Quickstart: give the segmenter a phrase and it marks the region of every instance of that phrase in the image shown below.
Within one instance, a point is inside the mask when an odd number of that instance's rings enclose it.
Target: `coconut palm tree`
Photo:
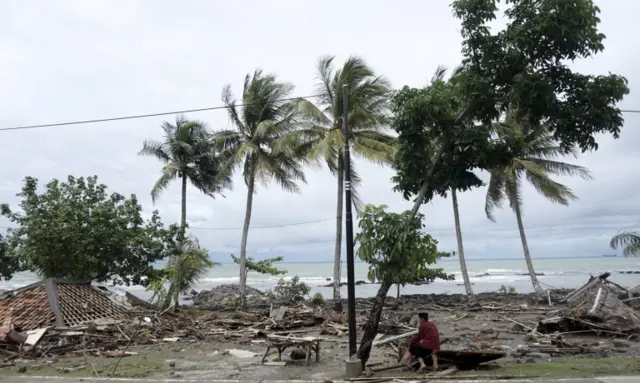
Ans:
[[[302,164],[305,160],[296,149],[280,142],[280,138],[298,127],[298,109],[295,101],[288,100],[294,88],[291,84],[278,82],[274,75],[263,74],[262,70],[256,70],[252,75],[246,75],[242,95],[242,107],[237,106],[229,85],[223,89],[222,100],[227,107],[229,116],[236,129],[217,132],[217,143],[228,160],[225,166],[230,173],[242,165],[242,173],[247,189],[246,209],[241,241],[240,258],[240,303],[244,308],[247,273],[246,266],[246,250],[253,203],[253,197],[258,183],[266,184],[273,181],[280,185],[283,189],[292,192],[299,192],[297,181],[306,182],[302,168]]]
[[[180,255],[175,267],[167,265],[165,269],[166,273],[164,278],[152,281],[146,290],[154,293],[150,301],[164,302],[167,298],[168,293],[165,288],[165,281],[177,280],[177,287],[173,292],[173,300],[177,303],[179,298],[179,294],[190,290],[194,284],[198,282],[209,270],[220,264],[210,260],[208,251],[201,248],[197,239],[193,237],[185,237],[182,243],[174,243],[173,246],[179,246],[175,249]]]
[[[305,127],[288,136],[302,143],[310,160],[325,162],[337,181],[336,234],[334,257],[333,299],[340,300],[341,249],[342,235],[344,184],[344,173],[343,150],[344,146],[343,123],[343,88],[347,85],[348,93],[348,124],[350,131],[351,154],[377,164],[386,164],[391,163],[394,151],[394,137],[388,134],[390,118],[389,106],[390,84],[385,78],[379,76],[359,57],[349,57],[337,71],[333,66],[334,56],[324,56],[319,59],[317,67],[317,82],[314,93],[316,104],[307,100],[300,100],[298,104],[301,112],[306,119]],[[356,189],[362,180],[351,163],[351,184],[355,208],[359,211],[361,204]]]
[[[560,157],[571,155],[576,158],[578,154],[577,150],[564,150],[554,139],[551,133],[543,126],[530,126],[520,123],[516,120],[515,113],[508,113],[504,123],[495,125],[498,138],[513,143],[522,148],[522,154],[516,158],[507,166],[490,170],[490,179],[485,204],[485,211],[488,218],[495,222],[493,211],[501,206],[502,201],[506,198],[515,214],[521,239],[525,259],[534,289],[537,293],[544,293],[537,278],[529,250],[522,218],[522,188],[523,178],[530,182],[538,192],[552,202],[567,205],[578,198],[568,187],[552,179],[551,175],[578,176],[587,180],[592,178],[588,170],[583,167],[554,160]]]
[[[613,237],[610,242],[610,246],[614,249],[624,246],[623,251],[623,255],[626,257],[636,257],[640,256],[640,232],[632,231],[627,231],[619,233]]]
[[[139,155],[155,157],[163,163],[161,174],[151,190],[152,201],[155,202],[172,181],[179,179],[181,183],[181,213],[179,242],[185,239],[187,208],[187,184],[190,183],[203,193],[212,197],[230,187],[232,182],[230,176],[221,172],[223,160],[215,150],[215,142],[212,141],[210,133],[203,122],[186,120],[183,116],[177,116],[175,124],[164,122],[161,126],[164,132],[164,139],[161,141],[145,140]],[[174,278],[171,283],[164,306],[169,306],[176,290],[178,280]],[[168,263],[168,267],[175,267],[178,261],[177,256],[171,256]]]

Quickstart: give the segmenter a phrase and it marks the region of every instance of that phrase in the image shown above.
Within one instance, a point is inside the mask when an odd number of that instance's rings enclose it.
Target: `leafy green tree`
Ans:
[[[106,185],[99,184],[96,176],[86,178],[69,176],[66,182],[53,180],[46,184],[42,192],[38,192],[38,179],[26,177],[21,193],[17,194],[21,199],[19,211],[13,211],[6,203],[0,207],[1,214],[15,224],[16,228],[10,229],[6,241],[6,252],[11,261],[19,263],[19,269],[33,271],[43,276],[79,280],[111,281],[115,283],[145,285],[162,273],[153,267],[153,263],[167,257],[171,251],[171,242],[179,230],[177,226],[164,227],[156,210],[148,221],[142,217],[142,209],[135,196],[127,198],[117,193],[108,194]]]
[[[340,301],[341,251],[344,202],[344,160],[343,156],[344,144],[343,124],[344,100],[344,86],[348,86],[348,123],[352,155],[377,164],[390,164],[394,151],[394,139],[389,133],[390,116],[388,103],[390,94],[390,84],[384,77],[376,75],[372,68],[367,65],[363,59],[351,56],[338,70],[334,69],[333,56],[325,56],[319,60],[317,70],[317,81],[315,93],[316,105],[307,100],[300,100],[299,107],[306,119],[305,127],[295,132],[291,135],[302,142],[310,159],[324,161],[337,180],[336,233],[334,256],[333,300]],[[361,180],[351,161],[351,182],[354,204],[359,211],[361,205],[357,191]]]
[[[247,187],[247,197],[239,260],[240,268],[240,307],[246,306],[246,285],[247,273],[246,262],[247,258],[246,251],[253,204],[253,196],[256,192],[257,182],[265,185],[273,180],[284,189],[291,192],[299,192],[297,181],[306,182],[302,166],[304,159],[297,148],[281,140],[282,136],[297,128],[299,123],[299,113],[295,102],[288,99],[294,88],[291,84],[278,82],[275,76],[263,74],[262,70],[256,70],[253,75],[246,75],[242,96],[242,107],[240,111],[229,86],[225,87],[222,94],[222,101],[226,105],[230,119],[235,126],[235,130],[228,130],[217,133],[217,141],[227,161],[225,165],[229,173],[241,166],[244,180]]]
[[[0,237],[0,278],[7,280],[11,279],[14,273],[16,273],[19,269],[19,264],[17,258],[10,256],[8,252],[6,240],[1,234]]]
[[[154,157],[164,164],[160,177],[156,182],[151,191],[152,200],[155,202],[159,196],[169,185],[172,181],[179,179],[181,183],[181,216],[180,225],[182,229],[181,235],[184,239],[186,228],[187,204],[187,184],[190,183],[204,194],[213,197],[231,186],[232,181],[229,175],[222,172],[222,157],[215,151],[216,147],[211,135],[203,122],[197,121],[191,121],[179,116],[174,124],[165,121],[162,126],[165,135],[163,141],[154,141],[148,140],[143,143],[143,147],[139,154]],[[174,291],[178,282],[177,278],[171,284],[164,307],[171,305],[170,299],[176,295]],[[169,260],[168,267],[175,267],[178,261],[173,255]]]
[[[164,289],[165,283],[177,280],[177,284],[178,288],[173,291],[174,296],[172,298],[175,303],[179,302],[179,295],[188,291],[212,268],[220,264],[210,260],[208,251],[200,247],[198,240],[192,237],[187,237],[181,242],[174,242],[175,251],[178,255],[178,261],[177,266],[171,266],[167,265],[163,279],[157,281],[149,286],[148,290],[153,291],[155,300],[159,302],[165,301],[169,292]]]
[[[618,234],[611,238],[610,245],[613,249],[618,249],[619,247],[623,247],[623,255],[626,257],[634,256],[635,257],[640,256],[640,232],[634,231],[625,231]]]
[[[278,268],[273,265],[280,262],[281,262],[285,259],[281,256],[277,256],[279,257],[270,258],[259,261],[254,261],[252,257],[247,257],[245,261],[245,267],[247,272],[252,271],[262,274],[270,275],[275,276],[287,274],[287,270]],[[240,259],[233,254],[229,254],[235,264],[240,264]]]
[[[452,5],[454,15],[461,20],[463,43],[463,60],[464,72],[460,79],[461,112],[454,122],[479,121],[487,126],[499,120],[508,107],[518,110],[518,120],[526,119],[532,127],[546,121],[549,131],[563,148],[577,147],[584,151],[597,149],[596,133],[609,133],[616,139],[623,124],[622,112],[615,106],[629,91],[626,78],[614,74],[594,76],[577,73],[569,69],[569,63],[577,59],[590,57],[604,49],[604,35],[598,31],[599,8],[590,0],[536,2],[527,0],[510,0],[505,8],[506,27],[498,32],[492,32],[489,25],[499,14],[496,0],[455,0]],[[433,113],[443,100],[422,98],[417,106],[407,102],[395,112],[405,124],[413,120],[419,124],[426,124],[419,119],[422,112]],[[442,151],[437,151],[428,158],[421,177],[416,178],[421,185],[412,213],[416,214],[429,188],[428,182],[442,158]],[[435,133],[431,138],[445,144],[451,137]],[[514,157],[516,153],[507,150],[503,155]],[[485,142],[491,137],[488,131]],[[415,159],[417,164],[425,159]],[[473,141],[472,146],[482,141]]]
[[[412,216],[411,212],[397,213],[386,212],[386,206],[378,206],[366,205],[360,217],[359,226],[361,230],[355,238],[359,246],[357,253],[359,258],[369,265],[368,277],[369,281],[380,281],[380,286],[364,328],[358,354],[364,366],[368,360],[373,342],[377,334],[382,311],[386,297],[390,288],[394,284],[408,284],[420,282],[429,282],[439,278],[452,281],[453,276],[447,274],[441,269],[432,269],[427,266],[436,263],[439,258],[449,256],[449,253],[439,252],[437,248],[437,241],[427,234],[423,233],[423,215]]]
[[[522,187],[523,179],[528,180],[538,192],[551,202],[567,205],[572,201],[577,199],[573,192],[566,186],[553,180],[551,176],[555,175],[572,176],[578,176],[584,179],[592,179],[589,171],[583,167],[554,160],[567,154],[577,157],[578,151],[574,148],[567,148],[560,145],[544,125],[532,126],[524,124],[517,124],[516,113],[508,113],[505,123],[498,125],[497,131],[500,138],[510,145],[522,148],[521,153],[506,166],[496,167],[490,170],[490,180],[486,196],[485,209],[487,216],[490,220],[495,221],[493,213],[495,209],[500,207],[503,200],[507,199],[516,216],[525,259],[534,289],[538,293],[544,292],[537,278],[530,254],[522,218]]]
[[[437,153],[441,156],[438,166],[433,168],[431,175],[426,178],[427,182],[421,202],[428,203],[437,195],[444,197],[451,193],[459,258],[466,291],[469,296],[474,295],[467,269],[460,224],[457,195],[457,191],[465,191],[484,184],[472,171],[474,167],[485,167],[501,161],[504,144],[486,140],[488,129],[464,123],[459,117],[465,102],[460,95],[460,78],[463,73],[462,68],[456,69],[449,80],[444,80],[446,69],[439,67],[428,86],[421,89],[404,88],[393,99],[394,110],[398,112],[394,127],[398,133],[398,150],[393,164],[397,174],[391,179],[395,182],[394,190],[402,192],[405,199],[412,199],[421,193],[421,181],[424,182],[424,170],[433,167],[433,153]]]

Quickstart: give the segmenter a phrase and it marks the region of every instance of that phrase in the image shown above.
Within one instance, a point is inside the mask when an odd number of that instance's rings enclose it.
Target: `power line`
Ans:
[[[70,121],[66,122],[19,126],[0,128],[0,131],[7,131],[20,130],[37,129],[51,127],[58,127],[106,122],[111,122],[116,121],[148,118],[161,116],[174,115],[199,112],[226,109],[230,107],[226,105],[220,105],[218,106],[208,107],[173,111],[123,116],[97,119]],[[276,101],[281,102],[312,98],[313,94],[308,96],[304,96],[285,98]],[[630,113],[635,114],[640,113],[640,110],[621,110],[622,113]],[[241,107],[261,104],[259,103],[236,104],[235,107]]]
[[[332,217],[330,218],[320,219],[314,220],[297,222],[281,224],[272,225],[256,226],[250,226],[249,230],[278,228],[296,226],[311,224],[315,223],[324,222],[336,219],[336,217]],[[242,230],[242,227],[189,227],[190,230]],[[6,226],[0,225],[0,228],[8,229],[13,227]]]
[[[249,228],[250,230],[261,229],[266,229],[287,227],[294,226],[304,225],[328,221],[337,219],[335,216],[330,218],[322,219],[307,221],[298,222],[285,224],[272,225],[258,226],[250,226]],[[189,227],[190,230],[242,230],[242,227]]]
[[[224,109],[228,109],[230,107],[226,105],[222,105],[218,106],[180,110],[175,111],[133,115],[96,119],[71,121],[58,123],[53,123],[34,125],[17,126],[13,127],[0,128],[0,131],[36,129],[50,127],[57,127],[105,122],[148,118],[160,116],[173,115]],[[310,98],[315,96],[302,96],[298,97],[285,98],[274,101],[283,102]],[[248,103],[246,104],[237,104],[236,107],[243,107],[253,105],[260,105],[260,103]]]

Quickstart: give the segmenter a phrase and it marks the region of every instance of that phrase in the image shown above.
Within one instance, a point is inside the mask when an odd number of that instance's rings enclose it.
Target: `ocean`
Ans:
[[[576,288],[587,282],[590,275],[598,275],[606,271],[612,272],[610,280],[627,287],[640,283],[640,274],[620,274],[621,271],[640,271],[640,258],[608,257],[593,257],[589,258],[550,258],[534,259],[535,272],[545,274],[538,277],[545,288]],[[524,259],[492,259],[490,260],[468,260],[467,265],[475,293],[488,292],[498,290],[502,285],[514,287],[518,293],[533,292]],[[312,286],[312,293],[319,292],[325,297],[332,297],[332,288],[322,286],[331,283],[333,266],[329,261],[322,263],[283,263],[277,266],[288,271],[284,278],[288,279],[296,275],[304,282]],[[401,287],[401,294],[426,294],[437,293],[446,294],[465,293],[458,258],[439,262],[437,266],[454,275],[456,281],[443,281],[439,280],[427,285]],[[193,289],[198,290],[207,289],[223,284],[238,283],[238,266],[234,264],[223,264],[211,270]],[[280,277],[266,276],[255,273],[248,273],[248,285],[263,291],[273,288]],[[32,273],[20,273],[10,280],[0,282],[0,289],[14,289],[37,281],[37,277]],[[378,286],[373,284],[356,286],[356,296],[361,297],[370,297],[376,294]],[[366,280],[367,264],[358,262],[355,266],[355,280]],[[149,293],[139,286],[125,287],[125,289],[145,299],[150,297]],[[346,282],[346,264],[342,264],[342,280]],[[389,295],[396,295],[395,287],[390,290]],[[346,285],[342,289],[342,295],[346,297]]]

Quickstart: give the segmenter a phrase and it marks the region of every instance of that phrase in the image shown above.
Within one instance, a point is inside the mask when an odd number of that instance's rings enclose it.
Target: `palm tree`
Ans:
[[[185,240],[186,222],[187,184],[190,183],[206,195],[213,197],[232,185],[230,175],[221,172],[221,164],[223,160],[215,150],[215,144],[211,139],[211,135],[203,122],[187,120],[181,116],[177,116],[175,124],[165,122],[161,125],[164,132],[164,141],[145,140],[139,155],[152,156],[164,163],[160,177],[156,182],[151,191],[152,201],[155,202],[159,196],[175,178],[181,180],[181,214],[179,242]],[[169,307],[177,287],[177,278],[173,278],[163,307]],[[176,267],[178,261],[177,256],[171,256],[168,263],[168,267]]]
[[[263,74],[262,70],[256,70],[253,75],[246,75],[242,95],[242,107],[240,111],[229,85],[222,90],[222,101],[227,107],[231,122],[235,125],[235,129],[219,132],[216,137],[220,148],[228,160],[225,165],[230,173],[240,165],[247,189],[246,209],[241,241],[240,258],[240,304],[244,308],[247,273],[246,266],[246,251],[253,201],[253,196],[256,191],[256,181],[265,185],[271,181],[275,181],[284,189],[291,192],[300,192],[296,181],[306,182],[302,168],[304,160],[294,148],[280,142],[280,137],[298,127],[296,102],[288,99],[294,88],[291,84],[278,82],[275,76]]]
[[[502,202],[506,198],[509,202],[510,206],[515,213],[529,275],[536,293],[544,293],[536,275],[530,254],[522,218],[522,185],[523,177],[531,183],[538,192],[552,202],[567,205],[578,198],[568,187],[551,179],[551,175],[578,176],[587,180],[592,178],[587,168],[554,160],[561,156],[571,155],[577,159],[577,149],[565,150],[559,146],[548,129],[543,126],[537,126],[533,127],[518,123],[514,113],[508,113],[505,122],[496,125],[496,132],[499,139],[515,143],[522,148],[522,154],[516,158],[507,166],[490,170],[490,180],[486,197],[485,210],[487,217],[495,223],[494,210],[500,207]]]
[[[640,232],[629,231],[619,233],[613,237],[610,242],[610,246],[614,249],[624,246],[623,251],[623,255],[626,257],[636,257],[640,256]]]
[[[168,293],[164,287],[166,280],[172,281],[177,279],[177,286],[172,293],[174,302],[178,303],[179,294],[187,291],[204,276],[211,268],[219,265],[217,262],[211,261],[207,250],[200,247],[197,239],[192,237],[186,237],[183,241],[174,245],[179,247],[175,249],[180,256],[176,266],[171,266],[167,265],[165,277],[161,279],[152,281],[146,290],[153,292],[152,301],[164,302],[167,298]]]
[[[344,147],[343,122],[343,88],[347,85],[348,93],[348,124],[350,132],[351,153],[364,159],[381,165],[391,163],[394,152],[394,137],[388,134],[388,127],[390,120],[389,104],[390,84],[385,78],[375,75],[374,71],[359,57],[349,57],[340,69],[334,70],[332,55],[319,58],[317,69],[317,82],[314,94],[317,104],[301,99],[298,105],[306,120],[305,127],[289,135],[303,144],[309,159],[314,161],[321,160],[326,163],[331,172],[337,179],[336,235],[334,259],[333,297],[337,302],[340,298],[341,252],[342,232],[344,171],[343,152]],[[351,161],[351,182],[354,204],[357,210],[362,206],[356,190],[361,181]]]

